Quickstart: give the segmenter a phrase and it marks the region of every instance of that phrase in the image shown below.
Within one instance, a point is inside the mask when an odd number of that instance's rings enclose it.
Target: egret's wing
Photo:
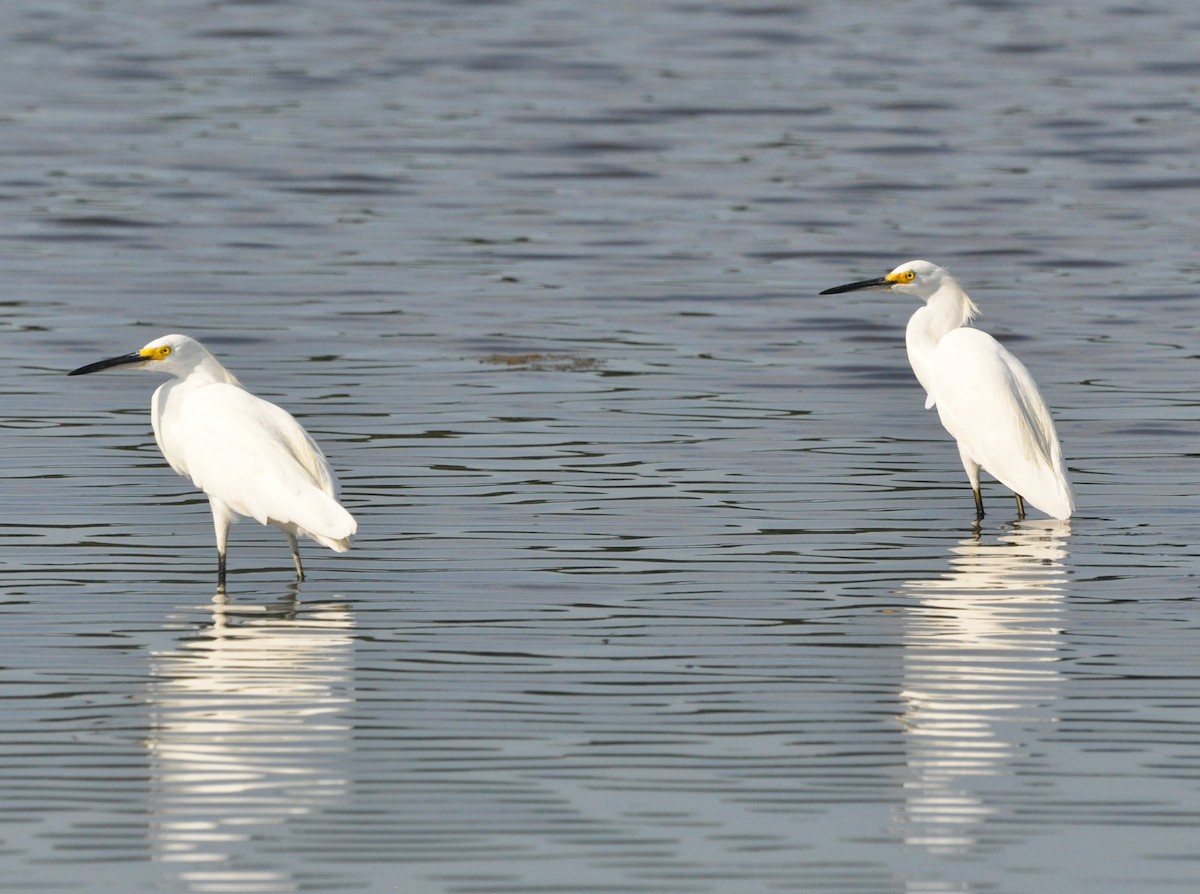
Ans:
[[[197,487],[228,505],[235,512],[265,524],[292,525],[321,540],[344,540],[357,528],[353,519],[335,499],[336,480],[318,446],[288,412],[232,384],[212,384],[190,393],[180,404],[170,437],[182,452],[182,465]]]
[[[1074,506],[1059,442],[1050,412],[1030,374],[1019,360],[987,333],[971,328],[959,328],[942,337],[935,352],[932,393],[944,425],[969,455],[994,477],[1044,511],[1058,517],[1068,517]]]

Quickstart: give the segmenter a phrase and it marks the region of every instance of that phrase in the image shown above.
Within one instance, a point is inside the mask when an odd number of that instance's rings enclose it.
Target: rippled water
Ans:
[[[48,3],[0,8],[6,74],[0,239],[5,275],[1,493],[0,890],[427,892],[1193,892],[1200,881],[1200,624],[1197,620],[1196,335],[1200,11],[1178,0],[1152,5],[892,2],[740,5],[537,2]],[[291,408],[327,448],[361,531],[347,556],[306,546],[307,582],[294,587],[284,539],[251,523],[233,528],[228,597],[216,596],[212,529],[205,501],[166,468],[149,434],[150,378],[131,373],[66,380],[66,369],[134,348],[169,330],[203,338],[250,388]],[[1014,519],[1011,499],[996,484],[984,488],[990,514],[978,532],[955,448],[923,403],[903,354],[906,299],[869,292],[818,299],[821,288],[881,273],[914,256],[949,264],[983,308],[982,323],[1026,360],[1055,411],[1081,507],[1070,523]]]

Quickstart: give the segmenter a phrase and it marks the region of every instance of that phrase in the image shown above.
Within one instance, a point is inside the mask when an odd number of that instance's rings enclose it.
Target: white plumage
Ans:
[[[867,288],[886,288],[915,295],[925,302],[911,317],[906,328],[906,346],[911,367],[927,393],[926,407],[936,407],[943,426],[958,442],[960,457],[972,487],[978,517],[984,516],[978,475],[981,467],[1016,494],[1019,516],[1024,516],[1023,499],[1052,517],[1066,519],[1074,512],[1074,498],[1052,416],[1031,375],[1018,359],[990,335],[968,325],[978,313],[976,305],[947,271],[929,261],[915,260],[899,266],[882,278],[851,283],[821,292],[831,294]]]
[[[184,335],[172,334],[152,341],[140,350],[73,370],[72,376],[124,365],[147,369],[173,376],[155,391],[151,405],[153,430],[159,447],[171,467],[198,487],[209,497],[217,539],[219,582],[224,583],[229,525],[238,517],[249,517],[282,530],[287,537],[299,579],[305,577],[295,537],[304,535],[338,552],[345,552],[356,529],[355,519],[338,503],[336,479],[318,446],[289,412],[248,392],[202,344]]]

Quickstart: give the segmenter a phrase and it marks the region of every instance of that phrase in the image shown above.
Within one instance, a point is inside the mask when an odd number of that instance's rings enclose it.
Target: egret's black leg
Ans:
[[[976,510],[976,521],[983,519],[985,514],[984,511],[981,491],[977,488],[973,488],[973,494]]]
[[[297,580],[302,582],[305,578],[298,547],[297,538],[293,534],[285,532],[287,536],[289,545],[294,563],[297,573]]]
[[[1020,494],[1015,494],[1018,511],[1018,519],[1025,519],[1025,508],[1023,499]]]
[[[233,514],[224,503],[210,495],[209,500],[213,518],[218,556],[218,583],[219,589],[224,590],[226,579],[226,556],[229,530]]]

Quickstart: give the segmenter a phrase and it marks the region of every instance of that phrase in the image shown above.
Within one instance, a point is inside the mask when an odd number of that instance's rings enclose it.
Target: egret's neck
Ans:
[[[207,384],[218,383],[224,383],[236,385],[241,385],[238,381],[216,358],[209,355],[194,369],[188,377],[189,380],[194,379],[199,383]]]
[[[181,374],[177,372],[175,384],[186,390],[207,385],[220,383],[240,385],[237,379],[214,357],[206,352],[202,357],[198,358],[188,370]]]
[[[931,393],[931,380],[928,368],[933,352],[941,338],[949,332],[967,324],[978,314],[978,308],[965,292],[953,280],[948,280],[911,316],[906,329],[906,345],[910,363],[919,380],[926,390]]]

